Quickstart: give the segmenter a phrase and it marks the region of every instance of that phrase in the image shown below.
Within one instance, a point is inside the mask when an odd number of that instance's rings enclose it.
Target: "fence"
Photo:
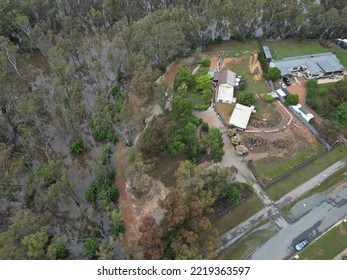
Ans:
[[[264,186],[263,188],[267,188],[273,185],[282,180],[290,175],[294,172],[302,168],[307,165],[308,165],[318,158],[322,156],[328,152],[328,150],[325,151],[309,159],[301,164],[290,170],[274,180],[270,183]]]
[[[249,51],[220,51],[219,53],[224,55],[233,54],[248,54],[251,52]]]
[[[331,149],[331,146],[323,139],[315,128],[310,124],[297,112],[291,107],[293,106],[289,106],[289,108],[294,115],[311,131],[324,146],[329,150]]]
[[[264,189],[266,187],[263,183],[259,178],[257,174],[253,164],[253,160],[248,160],[247,163],[247,165],[253,174],[255,178],[257,183]]]

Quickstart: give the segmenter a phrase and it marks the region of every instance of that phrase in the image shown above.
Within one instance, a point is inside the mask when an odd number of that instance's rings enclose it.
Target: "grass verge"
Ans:
[[[306,149],[302,148],[302,151],[298,151],[292,156],[288,156],[284,159],[283,157],[270,157],[259,160],[254,162],[254,164],[257,174],[264,178],[268,178],[272,180],[278,178],[290,170],[302,164],[307,160],[320,153],[323,152],[323,146],[318,150],[310,146]]]
[[[307,198],[317,193],[320,193],[326,191],[346,178],[346,175],[344,175],[347,171],[347,165],[330,176],[319,185],[317,186],[313,189],[309,191],[302,196],[283,207],[282,209],[286,214],[290,214],[290,209],[297,203],[302,200]]]
[[[319,157],[314,160],[309,164],[293,172],[289,175],[267,188],[266,191],[271,198],[276,201],[286,194],[300,185],[318,174],[336,162],[347,156],[347,146],[341,145],[337,147]]]
[[[257,196],[254,195],[250,198],[242,202],[233,209],[228,213],[218,218],[214,221],[214,225],[219,232],[220,236],[226,232],[236,226],[250,217],[259,211],[264,207],[262,203]]]
[[[276,232],[276,228],[272,225],[263,229],[258,229],[262,226],[270,222],[268,218],[258,224],[243,238],[239,240],[235,243],[226,249],[220,252],[217,259],[222,260],[243,260],[259,246],[268,239]]]
[[[347,222],[342,222],[341,224],[331,229],[325,234],[318,239],[313,243],[303,250],[299,255],[299,259],[316,260],[331,260],[342,251],[347,248]]]

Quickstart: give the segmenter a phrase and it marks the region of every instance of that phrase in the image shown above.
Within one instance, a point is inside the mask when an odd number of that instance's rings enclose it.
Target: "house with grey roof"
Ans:
[[[223,70],[219,72],[215,72],[213,80],[217,82],[219,85],[222,84],[226,84],[230,85],[234,87],[236,86],[236,73],[233,72],[229,70]]]
[[[282,76],[290,76],[294,73],[298,72],[302,72],[307,79],[319,78],[336,74],[341,74],[344,72],[345,68],[340,62],[335,55],[329,52],[330,53],[324,53],[308,55],[283,58],[282,60],[272,61],[270,66],[279,68]]]
[[[234,90],[235,86],[238,86],[239,78],[237,78],[236,73],[233,72],[229,70],[223,70],[219,72],[215,72],[213,79],[213,81],[217,83],[218,87],[217,96],[217,102],[228,103],[235,103],[236,99],[234,97]]]
[[[263,46],[262,48],[265,55],[266,60],[268,63],[272,61],[272,56],[270,50],[268,46]]]

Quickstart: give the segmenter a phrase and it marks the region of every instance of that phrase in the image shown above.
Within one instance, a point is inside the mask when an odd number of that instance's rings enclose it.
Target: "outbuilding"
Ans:
[[[270,50],[268,46],[263,46],[262,48],[265,55],[266,60],[269,64],[272,60],[272,56]]]
[[[251,116],[252,111],[254,110],[254,106],[249,107],[238,103],[236,103],[236,105],[230,119],[229,123],[230,125],[234,125],[236,128],[244,130],[245,129],[246,129]]]

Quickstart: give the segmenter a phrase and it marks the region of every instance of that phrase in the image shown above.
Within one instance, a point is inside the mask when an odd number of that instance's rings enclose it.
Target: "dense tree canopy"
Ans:
[[[254,36],[265,38],[320,38],[347,37],[347,1],[237,0],[188,1],[158,0],[53,1],[32,0],[0,1],[0,206],[0,259],[11,259],[122,258],[126,223],[118,203],[118,192],[114,185],[117,175],[114,170],[116,144],[121,139],[129,146],[133,145],[146,124],[152,102],[160,100],[169,87],[163,83],[156,82],[166,68],[176,57],[197,54],[211,42],[232,38],[241,41]],[[224,169],[208,168],[186,163],[179,170],[179,186],[171,191],[162,204],[166,211],[162,227],[157,228],[153,221],[149,219],[143,221],[141,245],[148,250],[145,258],[211,258],[218,243],[217,235],[207,216],[225,186],[228,175]],[[211,83],[207,75],[193,76],[190,68],[200,61],[194,59],[179,71],[174,90],[178,91],[171,103],[171,111],[155,117],[141,137],[139,150],[129,150],[125,172],[136,184],[132,189],[140,198],[155,181],[147,174],[146,159],[151,164],[168,152],[198,163],[199,155],[210,155],[209,160],[220,161],[223,155],[222,135],[215,129],[200,128],[201,121],[191,113],[194,107],[185,94],[192,89],[205,108],[212,101]],[[322,114],[336,120],[334,127],[345,126],[345,115],[346,89],[346,79],[331,89],[329,97],[323,98]],[[245,104],[251,104],[255,98],[250,93],[242,93],[238,100]],[[192,177],[185,177],[184,172],[191,173]],[[210,63],[204,60],[205,70]],[[152,241],[152,236],[161,240]]]

